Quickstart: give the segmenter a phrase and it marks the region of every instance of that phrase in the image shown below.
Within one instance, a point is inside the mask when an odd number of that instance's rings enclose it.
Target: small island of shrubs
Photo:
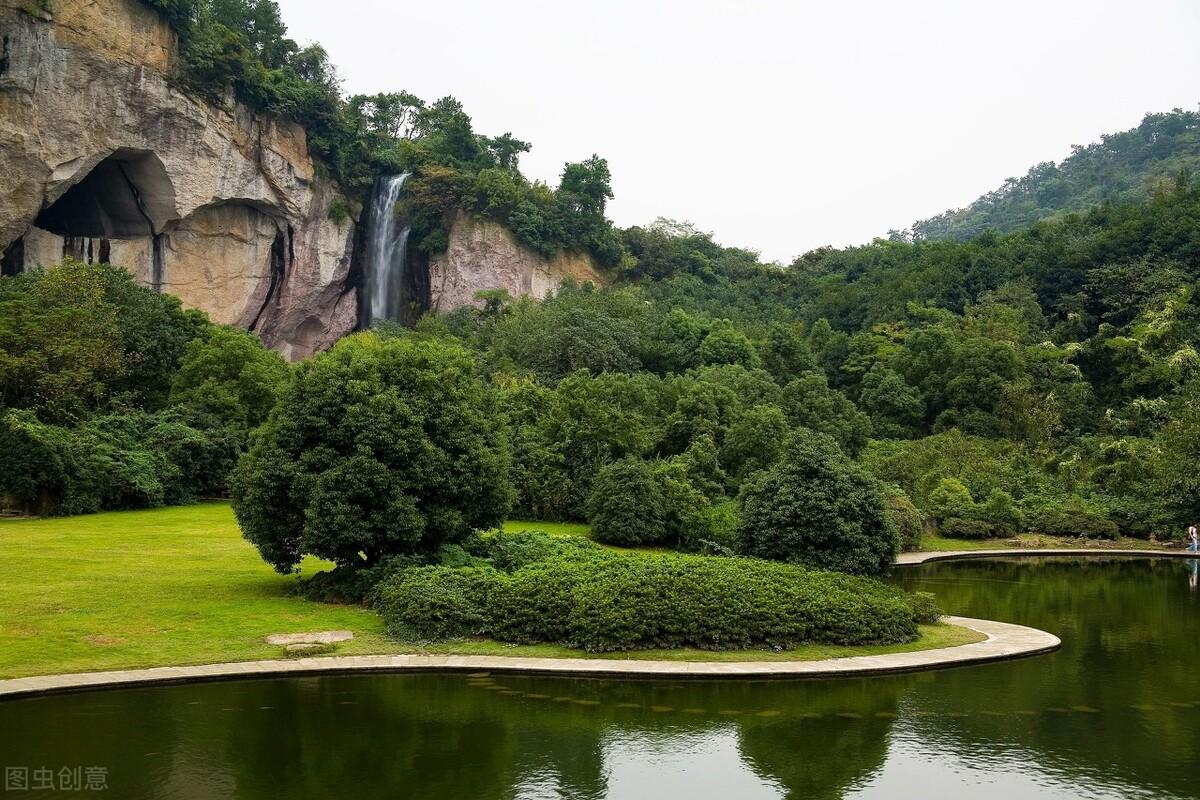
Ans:
[[[595,652],[684,647],[713,650],[752,648],[790,649],[808,643],[867,645],[907,642],[918,638],[918,624],[936,622],[940,613],[930,595],[908,593],[874,580],[758,559],[614,551],[580,538],[554,538],[540,532],[476,536],[463,548],[467,566],[420,566],[396,570],[370,592],[368,602],[384,616],[390,633],[405,640],[433,640],[479,636],[516,644],[555,643]]]

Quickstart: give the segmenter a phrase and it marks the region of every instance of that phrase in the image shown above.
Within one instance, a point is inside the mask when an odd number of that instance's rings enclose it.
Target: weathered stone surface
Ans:
[[[0,65],[0,250],[25,235],[25,265],[60,261],[64,235],[103,238],[112,262],[124,265],[147,284],[160,277],[162,286],[218,320],[254,328],[269,345],[294,358],[306,355],[352,330],[356,322],[355,290],[347,285],[354,239],[352,222],[331,221],[328,211],[339,190],[319,174],[308,152],[304,129],[292,123],[252,112],[231,101],[221,106],[184,94],[168,82],[167,74],[177,54],[174,34],[156,12],[135,0],[53,0],[49,15],[30,16],[23,0],[0,0],[0,25],[6,46]],[[32,230],[34,221],[95,170],[102,190],[123,179],[134,185],[142,210],[126,200],[84,220],[77,214],[45,214],[56,230]],[[156,271],[151,240],[137,225],[162,236],[161,261]],[[67,230],[85,223],[89,230]]]
[[[349,631],[324,631],[320,632],[286,634],[274,634],[266,636],[266,643],[274,645],[289,646],[309,644],[330,644],[352,640],[354,635]]]
[[[605,280],[590,256],[578,253],[562,253],[548,260],[517,241],[511,231],[495,222],[464,214],[458,216],[451,227],[447,252],[430,260],[431,308],[443,312],[467,305],[482,305],[474,298],[478,290],[503,288],[514,297],[525,295],[541,299],[558,287],[567,278],[573,279],[580,283],[591,282],[601,286]]]
[[[161,289],[179,296],[185,305],[205,308],[213,322],[246,327],[252,322],[262,304],[270,279],[272,247],[280,232],[274,219],[253,207],[243,204],[221,204],[200,209],[179,223],[169,235]],[[149,284],[151,276],[138,276]],[[118,261],[128,267],[127,261]]]

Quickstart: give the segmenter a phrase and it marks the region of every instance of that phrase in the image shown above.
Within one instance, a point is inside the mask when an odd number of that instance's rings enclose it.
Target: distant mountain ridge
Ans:
[[[1178,180],[1200,172],[1200,113],[1178,109],[1165,113],[1148,113],[1136,128],[1102,136],[1100,141],[1086,146],[1073,146],[1071,154],[1060,163],[1044,162],[1033,167],[1022,177],[1012,178],[964,208],[948,210],[942,214],[915,222],[908,231],[892,231],[892,237],[919,240],[967,240],[989,229],[1002,233],[1024,228],[1043,218],[1086,209],[1100,203],[1141,199],[1163,183],[1172,185]]]

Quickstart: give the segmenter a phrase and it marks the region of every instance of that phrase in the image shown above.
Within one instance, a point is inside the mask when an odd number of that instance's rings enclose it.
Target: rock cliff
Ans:
[[[287,120],[250,111],[229,96],[217,104],[183,91],[169,79],[180,53],[174,32],[155,10],[137,0],[49,0],[44,11],[32,0],[0,0],[0,269],[5,274],[57,263],[66,256],[124,266],[146,285],[178,295],[186,305],[205,310],[214,321],[248,328],[289,358],[303,358],[358,327],[357,273],[352,267],[356,237],[355,222],[344,210],[354,205],[309,155],[304,128]],[[474,303],[477,290],[497,288],[541,298],[566,278],[601,283],[601,277],[588,255],[564,254],[548,260],[522,245],[501,225],[461,213],[452,226],[448,250],[411,274],[417,306],[443,311]]]
[[[66,255],[124,265],[148,285],[180,295],[185,304],[205,310],[216,321],[255,329],[268,345],[295,359],[327,346],[356,326],[356,290],[348,284],[355,235],[353,221],[330,210],[347,205],[338,188],[309,157],[304,129],[288,121],[253,113],[231,100],[217,105],[181,92],[167,80],[178,51],[173,32],[155,11],[134,0],[52,0],[46,13],[29,14],[25,0],[0,0],[0,245],[5,273],[56,262]]]
[[[577,253],[561,253],[553,258],[547,259],[517,241],[512,232],[499,223],[460,213],[451,225],[447,251],[431,259],[429,265],[430,308],[443,312],[467,305],[483,305],[474,298],[477,291],[485,289],[505,289],[513,297],[527,295],[539,299],[543,298],[565,280],[572,279],[579,283],[591,282],[601,286],[605,279],[589,255]]]

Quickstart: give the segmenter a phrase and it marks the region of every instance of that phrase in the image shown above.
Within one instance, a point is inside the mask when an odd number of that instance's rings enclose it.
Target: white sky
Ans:
[[[511,133],[534,144],[521,163],[526,175],[556,184],[563,162],[599,154],[609,159],[616,197],[609,214],[620,226],[647,223],[660,215],[693,222],[725,244],[749,247],[782,262],[821,244],[856,244],[969,201],[1040,161],[1062,159],[1072,146],[1136,125],[1144,112],[1198,107],[1200,89],[1200,3],[1196,0],[950,0],[785,2],[735,2],[723,0],[418,0],[401,3],[360,0],[278,0],[293,39],[324,44],[351,94],[406,89],[429,101],[448,94],[461,100],[481,134]]]

